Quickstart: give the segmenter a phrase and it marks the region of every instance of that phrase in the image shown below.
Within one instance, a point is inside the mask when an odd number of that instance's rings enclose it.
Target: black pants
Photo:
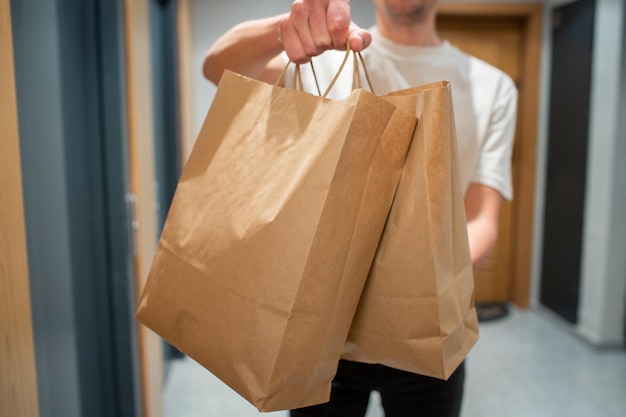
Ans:
[[[459,417],[463,393],[465,372],[463,362],[447,381],[406,372],[381,365],[365,364],[342,360],[332,384],[331,395],[328,403],[292,410],[291,417],[364,417],[367,408],[371,390],[379,391],[386,417]]]

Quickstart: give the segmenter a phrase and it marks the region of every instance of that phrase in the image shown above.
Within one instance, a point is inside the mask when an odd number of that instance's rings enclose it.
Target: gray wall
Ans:
[[[11,3],[15,60],[17,101],[22,164],[25,214],[40,416],[130,417],[140,414],[136,383],[135,332],[131,315],[132,286],[127,236],[127,209],[124,201],[126,180],[126,138],[124,89],[121,75],[123,51],[121,39],[123,24],[120,1],[80,0],[16,0]]]
[[[41,417],[55,416],[80,417],[80,389],[78,371],[76,321],[72,291],[72,273],[66,179],[64,137],[65,131],[62,120],[59,26],[56,1],[39,2],[27,1],[12,2],[12,22],[14,34],[19,123],[22,159],[23,181],[34,335]]]

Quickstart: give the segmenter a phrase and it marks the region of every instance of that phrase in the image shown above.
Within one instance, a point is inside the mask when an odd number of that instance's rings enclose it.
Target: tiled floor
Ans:
[[[548,314],[535,311],[519,311],[514,309],[507,318],[481,324],[481,339],[470,353],[467,363],[466,392],[462,417],[626,417],[626,350],[596,350],[580,339]],[[186,357],[173,364],[166,382],[165,397],[165,417],[251,417],[261,415],[258,411],[207,371]],[[378,396],[373,394],[366,417],[382,417]],[[274,417],[288,417],[287,411],[261,414]]]

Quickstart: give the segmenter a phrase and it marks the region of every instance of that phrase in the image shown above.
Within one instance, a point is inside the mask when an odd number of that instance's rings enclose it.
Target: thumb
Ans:
[[[366,30],[361,28],[352,22],[350,26],[349,33],[349,37],[348,37],[351,50],[355,52],[360,52],[366,48],[371,44],[372,38],[370,33]]]

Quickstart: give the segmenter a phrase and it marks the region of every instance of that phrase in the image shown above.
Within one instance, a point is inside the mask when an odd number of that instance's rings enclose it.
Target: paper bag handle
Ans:
[[[352,90],[358,88],[362,88],[361,72],[359,66],[363,69],[370,91],[374,94],[374,90],[363,58],[360,52],[355,52],[350,49],[348,41],[344,58],[338,70],[322,96],[317,77],[314,69],[313,60],[309,61],[317,90],[319,96],[326,98],[334,86],[344,68],[351,53],[354,55],[353,66],[353,75]],[[304,90],[302,80],[300,68],[300,64],[295,64],[295,68],[292,86],[292,88],[302,91]],[[276,83],[277,86],[283,82],[288,68],[292,61],[288,61]]]
[[[304,89],[302,81],[301,73],[299,64],[295,64],[294,76],[291,88],[303,91]],[[322,95],[317,78],[312,60],[308,62],[310,64],[318,94],[320,96]],[[288,61],[276,83],[276,86],[280,85],[284,79],[287,71],[287,69],[292,62]]]
[[[352,89],[362,88],[361,74],[359,70],[359,61],[365,75],[370,91],[374,94],[374,90],[363,58],[360,52],[355,52],[351,50],[348,43],[345,55],[340,67],[324,93],[322,97],[326,97],[334,86],[344,68],[351,53],[354,55],[353,76]]]

